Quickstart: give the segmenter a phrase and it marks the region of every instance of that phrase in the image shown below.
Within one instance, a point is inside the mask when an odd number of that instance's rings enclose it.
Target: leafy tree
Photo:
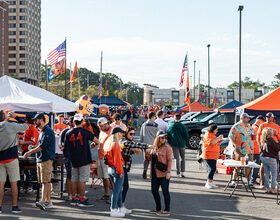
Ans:
[[[241,81],[241,88],[248,89],[254,89],[263,88],[267,88],[267,85],[266,87],[265,83],[258,81],[260,80],[254,81],[252,81],[249,77],[245,77],[243,81]],[[232,89],[236,89],[239,88],[239,82],[235,81],[229,85],[228,84],[228,88]]]
[[[274,77],[274,79],[277,79],[274,81],[272,81],[272,86],[273,88],[277,88],[280,87],[280,73],[277,73]]]

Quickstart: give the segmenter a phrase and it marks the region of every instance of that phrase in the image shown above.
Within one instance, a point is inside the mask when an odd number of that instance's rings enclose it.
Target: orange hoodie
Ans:
[[[124,162],[123,158],[121,154],[121,150],[119,144],[119,143],[114,142],[111,144],[113,144],[112,148],[107,153],[107,160],[110,167],[114,166],[116,170],[117,174],[122,174],[123,172],[123,168]]]

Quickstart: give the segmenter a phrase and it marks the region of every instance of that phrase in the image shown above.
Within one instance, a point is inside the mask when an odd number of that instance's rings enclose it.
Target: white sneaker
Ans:
[[[177,174],[176,177],[179,178],[181,177],[181,174]]]
[[[119,210],[117,209],[111,209],[110,216],[111,217],[124,217],[125,215],[125,213],[117,211]]]
[[[209,189],[215,188],[210,184],[212,183],[206,182],[205,187]]]
[[[127,214],[131,214],[132,212],[132,210],[127,209],[124,205],[121,209],[120,207],[120,212]]]
[[[218,187],[214,182],[210,182],[212,183],[208,183],[211,184],[214,188],[218,188]]]
[[[53,208],[54,208],[54,206],[52,202],[48,202],[50,203],[46,203],[45,207],[50,209]]]

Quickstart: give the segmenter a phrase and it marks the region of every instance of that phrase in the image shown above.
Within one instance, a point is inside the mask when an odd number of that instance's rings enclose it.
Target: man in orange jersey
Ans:
[[[277,144],[280,140],[280,130],[279,125],[278,125],[275,123],[274,122],[275,117],[273,113],[270,112],[266,114],[266,122],[262,123],[259,128],[258,131],[257,136],[257,140],[258,144],[260,144],[260,140],[263,129],[266,127],[272,128],[273,132],[273,138],[276,142]],[[260,178],[261,176],[260,188],[263,188],[264,178],[264,174],[263,165],[262,163],[260,170]]]
[[[258,164],[260,164],[260,150],[259,145],[257,141],[258,140],[253,140],[254,150],[254,162]],[[254,129],[255,134],[257,134],[259,129],[260,125],[265,122],[265,118],[261,115],[259,115],[258,117],[257,115],[256,122],[252,125],[253,131]],[[250,183],[249,184],[252,188],[254,183],[255,184],[258,176],[259,168],[253,168],[251,179]]]
[[[61,132],[68,127],[65,123],[64,125],[64,117],[62,114],[58,116],[59,123],[55,124],[54,127],[54,131],[56,135],[60,135]]]

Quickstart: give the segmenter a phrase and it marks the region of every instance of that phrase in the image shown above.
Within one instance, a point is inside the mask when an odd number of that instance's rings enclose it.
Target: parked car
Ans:
[[[189,137],[187,141],[187,147],[191,148],[192,149],[198,149],[201,138],[202,129],[206,127],[208,127],[209,123],[215,123],[218,125],[227,125],[232,126],[238,118],[236,120],[235,117],[235,112],[213,112],[213,113],[209,115],[203,119],[199,121],[185,121],[181,122],[187,127],[189,133]]]
[[[200,121],[206,117],[207,116],[213,113],[214,112],[191,112],[191,114],[188,113],[181,117],[181,121],[180,119],[181,122],[186,121]],[[174,122],[174,118],[170,118],[168,121],[168,123],[169,125]],[[187,115],[188,114],[190,115]]]

